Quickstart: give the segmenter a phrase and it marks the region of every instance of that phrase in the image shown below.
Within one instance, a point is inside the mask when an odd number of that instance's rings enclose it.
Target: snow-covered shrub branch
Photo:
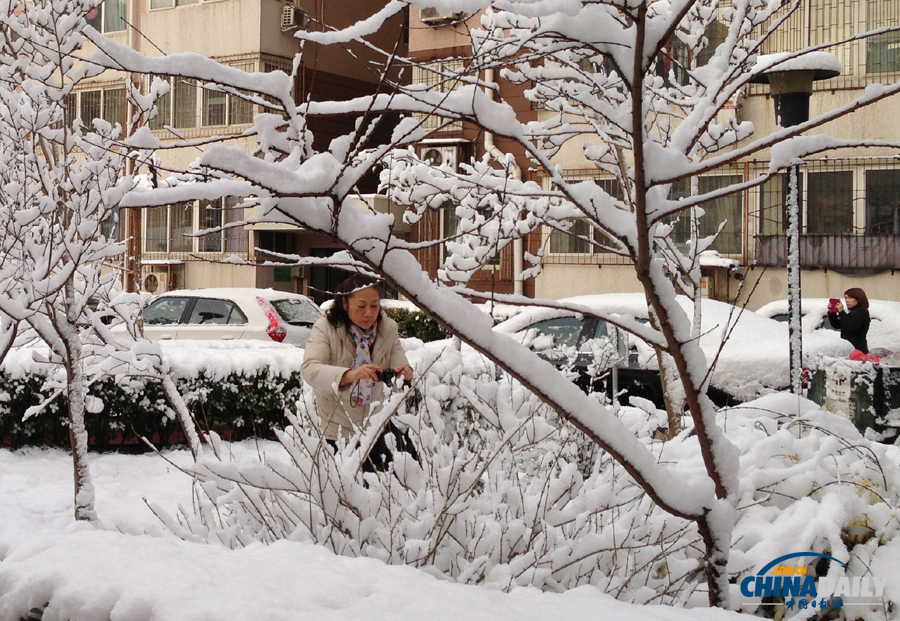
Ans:
[[[361,474],[358,435],[334,450],[320,437],[309,395],[290,416],[292,425],[279,435],[280,447],[236,462],[220,444],[189,472],[201,480],[197,506],[176,516],[154,509],[171,530],[190,540],[220,542],[233,548],[283,539],[316,542],[342,555],[374,557],[391,564],[408,564],[457,582],[508,590],[525,585],[556,592],[589,583],[624,601],[683,605],[704,600],[705,549],[695,521],[671,516],[654,503],[624,469],[515,382],[495,375],[494,366],[470,359],[461,365],[460,352],[428,346],[412,352],[416,368],[423,369],[412,392],[396,393],[386,405],[413,440],[420,459],[398,451],[391,473]],[[719,422],[739,449],[741,473],[728,575],[736,590],[739,580],[790,548],[821,552],[847,562],[855,576],[864,575],[872,553],[898,530],[895,508],[900,500],[900,472],[884,447],[861,437],[849,421],[803,400],[798,411],[796,397],[774,395],[719,413]],[[704,471],[692,427],[665,443],[653,438],[666,414],[649,408],[622,407],[623,422],[660,462],[682,462],[688,471]],[[748,612],[766,613],[756,602],[744,604]],[[843,576],[843,568],[832,566],[827,571],[831,578]]]

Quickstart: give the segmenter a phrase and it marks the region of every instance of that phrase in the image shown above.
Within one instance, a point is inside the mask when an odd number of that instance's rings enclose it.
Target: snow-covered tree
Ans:
[[[47,382],[67,399],[75,481],[75,519],[96,520],[93,489],[87,461],[88,436],[84,424],[85,413],[104,406],[88,394],[90,384],[101,377],[139,373],[159,378],[183,422],[190,419],[185,406],[165,372],[159,348],[141,339],[136,322],[140,314],[141,296],[122,292],[120,263],[126,247],[116,232],[119,203],[135,182],[126,169],[129,156],[139,165],[146,153],[126,150],[118,141],[130,128],[98,118],[75,118],[73,89],[105,68],[81,61],[85,17],[100,4],[97,0],[77,0],[66,3],[44,1],[6,2],[0,8],[0,92],[0,221],[3,227],[0,250],[0,361],[17,338],[44,344],[33,350],[53,369]],[[142,96],[129,80],[125,84],[131,99],[152,108],[153,96]],[[114,334],[100,316],[116,317],[125,329]],[[191,425],[184,425],[195,449],[199,444]],[[130,120],[132,128],[144,120],[140,113]],[[42,405],[25,414],[36,415]]]
[[[855,102],[794,127],[757,137],[750,122],[719,122],[719,114],[757,74],[807,50],[756,65],[761,43],[799,4],[753,0],[559,1],[510,2],[430,0],[424,3],[444,13],[484,10],[480,30],[472,31],[472,53],[459,71],[442,68],[437,80],[458,85],[451,92],[436,92],[418,85],[390,84],[393,92],[342,102],[294,102],[291,77],[280,73],[251,75],[190,54],[149,59],[97,36],[92,38],[101,50],[93,62],[149,74],[182,76],[234,94],[248,93],[278,110],[255,118],[259,147],[253,154],[222,144],[212,144],[197,159],[194,179],[126,197],[128,206],[151,206],[225,195],[248,197],[260,206],[258,219],[291,223],[330,237],[346,251],[334,260],[382,275],[465,342],[486,355],[614,458],[660,508],[695,524],[705,546],[710,604],[727,604],[727,560],[740,485],[737,451],[716,423],[716,411],[706,392],[713,361],[706,360],[691,329],[695,321],[675,302],[676,290],[698,291],[697,257],[710,239],[698,239],[687,255],[669,240],[675,222],[705,202],[758,185],[800,156],[854,143],[820,137],[809,141],[799,134],[897,92],[900,85],[869,89]],[[670,359],[667,390],[687,403],[704,468],[702,473],[662,464],[609,410],[561,377],[559,370],[510,338],[492,331],[491,321],[463,295],[479,295],[465,286],[474,271],[489,263],[498,250],[545,226],[566,231],[579,219],[598,232],[582,241],[632,260],[651,312],[649,326],[620,316],[600,317],[639,336]],[[493,150],[456,171],[424,162],[406,147],[428,136],[415,112],[472,124],[492,135],[518,143],[529,159],[520,163]],[[461,222],[454,237],[411,243],[394,234],[394,216],[361,210],[351,197],[363,176],[380,163],[387,165],[381,180],[395,201],[407,206],[406,219],[410,223],[451,201]],[[673,187],[765,150],[770,149],[772,163],[767,175],[725,187],[674,193]],[[615,180],[622,193],[613,195],[598,181],[567,181],[553,160],[565,144],[576,144],[602,175]],[[342,32],[299,32],[300,37],[327,45],[362,40],[409,5],[393,0],[378,13]],[[344,114],[358,116],[356,130],[334,140],[327,151],[315,152],[307,119]],[[515,106],[501,99],[497,79],[528,85],[525,95],[545,112],[537,121],[522,122]],[[414,250],[442,243],[449,253],[438,282],[432,282],[416,260]],[[409,113],[394,129],[391,144],[374,147],[366,141],[386,114]],[[384,71],[417,63],[385,52]],[[544,185],[520,178],[526,164],[541,173]],[[714,21],[725,35],[713,41],[706,35]],[[540,255],[530,257],[529,277],[540,269]],[[590,308],[570,307],[574,312],[592,313]]]

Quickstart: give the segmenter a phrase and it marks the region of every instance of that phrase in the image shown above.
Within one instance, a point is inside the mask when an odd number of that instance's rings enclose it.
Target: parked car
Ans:
[[[517,336],[560,368],[574,360],[573,368],[578,374],[576,382],[586,390],[611,392],[609,377],[593,378],[586,372],[593,363],[592,340],[606,340],[619,351],[619,388],[628,394],[649,399],[659,407],[664,404],[655,351],[646,342],[594,317],[546,308],[531,308],[496,326],[498,331]],[[738,403],[769,392],[785,389],[789,386],[788,337],[786,324],[713,300],[703,300],[700,343],[708,362],[716,361],[707,395],[719,406]],[[561,301],[592,309],[599,314],[629,316],[641,322],[648,321],[648,310],[643,294],[602,294],[571,298]],[[804,342],[804,354],[808,360],[819,355],[847,356],[852,348],[849,343],[811,334]],[[692,315],[690,299],[679,296],[678,303]],[[723,333],[729,336],[723,346]]]
[[[297,294],[266,289],[223,288],[172,291],[152,298],[143,311],[144,334],[151,340],[197,339],[202,340],[270,340],[304,347],[309,337],[312,326],[321,314],[319,308],[307,297]]]
[[[900,302],[869,299],[869,310],[871,322],[867,338],[869,348],[883,348],[896,352],[900,351]],[[839,338],[839,329],[832,325],[827,316],[829,298],[801,298],[801,329],[804,334],[814,334],[831,338]],[[783,323],[788,321],[788,300],[777,300],[767,304],[755,312],[761,315]]]

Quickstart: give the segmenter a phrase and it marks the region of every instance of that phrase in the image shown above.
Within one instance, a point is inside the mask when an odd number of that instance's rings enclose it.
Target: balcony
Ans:
[[[800,241],[800,268],[861,269],[882,270],[900,268],[900,235],[802,235]],[[787,263],[787,238],[783,235],[764,235],[755,237],[756,245],[755,264],[762,267],[785,267]]]

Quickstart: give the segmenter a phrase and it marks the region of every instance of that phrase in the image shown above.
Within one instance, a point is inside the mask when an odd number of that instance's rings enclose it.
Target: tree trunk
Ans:
[[[76,339],[65,338],[66,350],[67,395],[69,418],[69,434],[73,457],[75,494],[74,499],[75,519],[82,521],[93,521],[97,519],[95,508],[95,493],[89,470],[88,459],[88,436],[85,425],[85,384],[80,362],[80,344]],[[74,330],[75,326],[66,326]]]

